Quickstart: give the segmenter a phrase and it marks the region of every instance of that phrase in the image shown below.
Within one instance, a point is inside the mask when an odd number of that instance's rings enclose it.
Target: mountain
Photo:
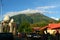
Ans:
[[[18,15],[12,16],[11,19],[12,17],[15,21],[16,22],[18,23],[25,22],[33,23],[33,19],[29,16],[28,16],[25,14],[20,14]]]
[[[57,21],[44,15],[40,13],[33,13],[31,14],[20,14],[10,17],[13,18],[14,18],[15,22],[19,23],[24,22],[28,22],[32,24],[35,23],[44,22],[42,21],[48,22],[52,21],[50,20]]]

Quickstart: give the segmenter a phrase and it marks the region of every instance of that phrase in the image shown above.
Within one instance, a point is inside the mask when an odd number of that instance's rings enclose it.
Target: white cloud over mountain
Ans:
[[[35,13],[39,12],[42,13],[44,11],[39,10],[27,9],[26,10],[15,12],[8,12],[3,16],[10,15],[8,16],[13,16],[19,14],[24,14],[31,13]]]
[[[59,18],[53,17],[51,17],[52,19],[59,20]]]
[[[34,9],[27,9],[22,11],[14,12],[8,12],[3,16],[9,15],[10,16],[19,15],[17,14],[22,14],[33,13],[38,13],[36,12],[40,13],[44,13],[42,14],[47,13],[54,13],[56,12],[48,11],[47,9],[47,11],[44,9],[56,8],[56,6],[40,6],[42,7],[37,7]]]

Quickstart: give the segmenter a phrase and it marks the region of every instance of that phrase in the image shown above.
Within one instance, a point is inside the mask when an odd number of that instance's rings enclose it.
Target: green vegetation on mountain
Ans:
[[[50,22],[51,20],[56,21],[42,14],[38,13],[34,13],[32,14],[21,14],[13,16],[11,17],[15,19],[15,22],[21,23],[22,21],[26,21],[33,24],[34,23],[39,23],[45,21],[46,22]]]
[[[21,22],[26,21],[30,23],[33,23],[33,19],[31,17],[24,14],[21,14],[17,15],[11,17],[14,18],[15,22],[19,23],[23,23]]]
[[[33,13],[31,14],[20,14],[10,17],[13,18],[14,18],[15,22],[19,23],[18,31],[21,32],[31,32],[32,31],[32,27],[43,27],[47,25],[49,25],[47,24],[51,22],[50,21],[56,22],[57,21],[44,15],[40,13]]]

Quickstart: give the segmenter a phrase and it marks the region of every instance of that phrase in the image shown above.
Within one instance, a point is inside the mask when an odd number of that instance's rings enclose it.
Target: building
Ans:
[[[34,27],[32,28],[33,32],[36,31],[36,32],[40,31],[40,27]]]
[[[0,25],[0,33],[3,32],[3,28],[1,22]]]
[[[47,33],[54,34],[58,31],[60,34],[60,23],[50,23],[52,24],[48,24],[47,26],[41,28],[40,30],[44,30],[45,34],[47,31]]]
[[[1,24],[0,25],[0,33],[3,33],[1,32],[6,33],[13,33],[15,36],[16,32],[16,28],[17,26],[16,25],[16,21],[15,23],[13,18],[10,18],[10,16],[5,16]]]

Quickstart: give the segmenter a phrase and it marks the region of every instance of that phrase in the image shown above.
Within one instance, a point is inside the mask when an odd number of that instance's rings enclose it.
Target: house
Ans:
[[[60,23],[50,23],[52,24],[48,24],[47,26],[41,28],[40,30],[44,30],[45,34],[47,31],[47,33],[54,34],[58,31],[60,34]]]
[[[33,32],[39,32],[40,31],[40,27],[34,27],[32,28]]]

